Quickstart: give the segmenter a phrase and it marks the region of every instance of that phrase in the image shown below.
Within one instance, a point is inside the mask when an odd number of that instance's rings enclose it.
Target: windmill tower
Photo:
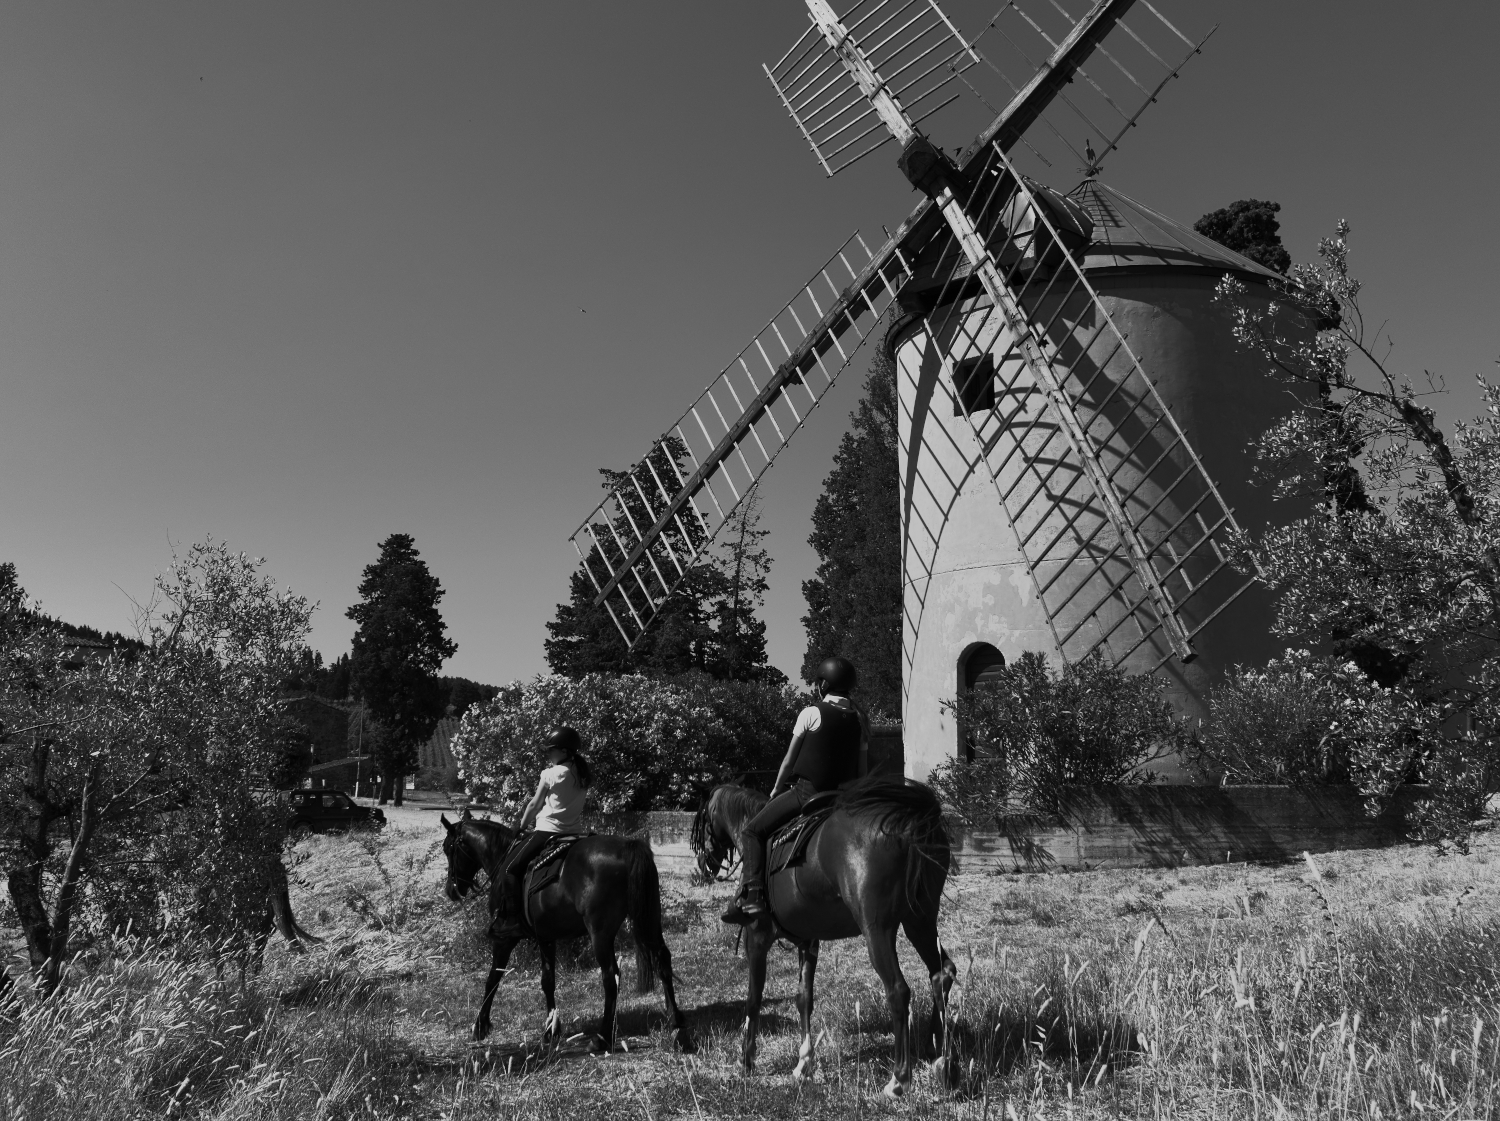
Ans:
[[[903,698],[908,773],[920,778],[963,746],[942,705],[999,662],[1031,649],[1071,661],[1098,651],[1115,665],[1170,674],[1179,707],[1199,711],[1206,685],[1223,666],[1264,656],[1265,617],[1227,557],[1237,514],[1266,500],[1245,490],[1241,448],[1268,421],[1274,402],[1207,305],[1213,285],[1228,271],[1264,288],[1274,275],[1101,184],[1098,167],[1197,48],[1145,0],[1141,21],[1122,22],[1134,0],[1101,0],[1060,34],[1012,0],[990,24],[1024,60],[1043,43],[1046,60],[1036,65],[957,158],[918,128],[969,91],[990,106],[973,79],[994,67],[988,50],[967,41],[932,0],[859,0],[841,17],[823,0],[805,0],[811,26],[766,75],[828,175],[894,140],[902,173],[926,197],[878,250],[852,236],[719,375],[572,536],[599,599],[631,644],[871,334],[897,357],[900,400],[904,601]],[[1054,102],[1078,114],[1101,139],[1110,135],[1085,112],[1075,81],[1118,115],[1113,139],[1079,153],[1086,181],[1065,196],[1025,176],[1012,158],[1019,147],[1043,161]],[[1097,55],[1146,96],[1132,114],[1092,68]],[[1160,66],[1152,89],[1120,57],[1132,41]],[[1152,31],[1182,40],[1191,51],[1173,66],[1151,40]]]

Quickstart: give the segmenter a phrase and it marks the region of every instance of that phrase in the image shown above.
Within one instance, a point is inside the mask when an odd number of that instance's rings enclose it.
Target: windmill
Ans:
[[[1100,184],[1100,165],[1199,48],[1146,0],[1133,27],[1123,22],[1136,0],[1099,0],[1076,22],[1053,0],[1047,2],[1069,21],[1064,34],[1010,0],[984,29],[1034,69],[1015,83],[930,0],[859,0],[840,17],[826,0],[806,0],[809,28],[767,74],[783,106],[829,176],[893,142],[899,168],[925,198],[883,245],[873,250],[858,233],[846,240],[606,496],[571,538],[596,593],[629,644],[639,641],[655,614],[880,323],[898,364],[902,407],[903,655],[909,771],[914,739],[942,728],[941,700],[955,695],[977,650],[1040,648],[1072,661],[1100,651],[1111,663],[1174,674],[1187,709],[1204,685],[1189,670],[1209,629],[1233,612],[1248,584],[1230,565],[1228,543],[1239,528],[1229,502],[1179,420],[1179,411],[1206,422],[1214,449],[1265,414],[1244,391],[1249,372],[1234,369],[1240,393],[1229,434],[1212,433],[1215,400],[1204,399],[1146,317],[1137,333],[1118,291],[1101,292],[1094,269],[1102,246],[1115,274],[1172,266],[1175,279],[1234,271],[1262,282],[1273,275]],[[1079,152],[1085,182],[1065,196],[1022,173],[1014,159],[1019,148],[1050,165],[1043,148],[1067,136],[1046,114],[1055,105],[1075,114],[1092,134]],[[974,77],[999,72],[1013,94],[958,155],[949,155],[920,128],[969,92],[992,109]],[[1007,614],[953,612],[954,572],[995,569],[990,585],[1009,596]],[[1144,96],[1135,107],[1090,70],[1097,56]],[[1121,55],[1133,43],[1156,63],[1156,77],[1142,82]],[[1102,128],[1081,104],[1087,92],[1114,113],[1115,129]],[[1174,64],[1163,59],[1162,35],[1189,48]],[[1233,356],[1218,352],[1209,357],[1228,370]],[[972,566],[955,557],[966,548],[978,553]]]

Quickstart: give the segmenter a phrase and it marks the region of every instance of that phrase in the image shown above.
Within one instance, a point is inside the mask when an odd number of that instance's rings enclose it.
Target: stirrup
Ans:
[[[769,912],[764,889],[757,884],[743,888],[730,907],[721,917],[721,921],[728,923],[745,924],[752,922],[760,916]]]

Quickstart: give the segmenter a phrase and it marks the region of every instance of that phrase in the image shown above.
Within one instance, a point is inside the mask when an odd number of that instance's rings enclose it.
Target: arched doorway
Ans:
[[[969,644],[961,653],[957,665],[957,696],[964,696],[977,685],[997,677],[1006,664],[1003,654],[991,644],[983,642]],[[960,719],[957,723],[957,754],[960,758],[973,759],[973,748],[968,739],[967,730]]]

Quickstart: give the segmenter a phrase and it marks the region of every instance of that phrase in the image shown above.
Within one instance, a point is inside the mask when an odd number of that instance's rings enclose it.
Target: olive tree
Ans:
[[[277,888],[285,816],[267,790],[277,781],[294,728],[280,707],[280,687],[304,645],[312,607],[261,573],[261,563],[211,541],[194,546],[159,579],[140,623],[148,648],[142,653],[81,648],[26,603],[11,568],[0,593],[0,847],[10,898],[23,927],[31,963],[45,987],[55,988],[85,906],[106,930],[128,922],[189,925],[220,937],[258,933],[266,920],[268,894]]]
[[[1223,280],[1217,296],[1232,316],[1235,335],[1290,392],[1293,410],[1258,441],[1258,469],[1278,495],[1297,498],[1307,512],[1242,543],[1244,564],[1278,596],[1274,630],[1287,639],[1324,644],[1336,664],[1352,663],[1378,688],[1398,692],[1379,707],[1396,715],[1384,735],[1364,737],[1359,771],[1377,777],[1364,792],[1378,805],[1404,776],[1418,775],[1432,785],[1420,826],[1432,837],[1461,837],[1480,808],[1496,754],[1500,709],[1500,386],[1480,377],[1483,414],[1445,433],[1427,399],[1444,387],[1431,373],[1416,379],[1397,370],[1389,344],[1364,321],[1360,284],[1349,272],[1348,224],[1340,222],[1335,236],[1319,243],[1320,264],[1296,266],[1271,307],[1257,307],[1233,278]],[[1283,326],[1301,316],[1304,330],[1292,333]]]

